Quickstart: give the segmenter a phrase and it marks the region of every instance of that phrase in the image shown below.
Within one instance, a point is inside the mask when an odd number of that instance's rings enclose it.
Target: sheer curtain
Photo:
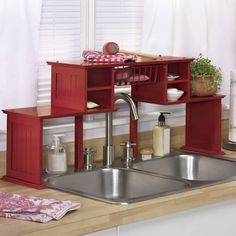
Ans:
[[[180,56],[197,57],[199,53],[209,57],[212,61],[222,69],[223,76],[223,80],[220,93],[229,95],[229,90],[230,80],[229,76],[231,70],[236,68],[236,0],[150,0],[146,0],[145,3],[143,31],[142,44],[142,50],[148,52],[159,54],[168,55]],[[224,103],[228,104],[229,96],[224,99]]]
[[[1,0],[0,3],[0,79],[0,109],[14,108],[19,107],[33,106],[36,104],[37,92],[37,81],[38,59],[38,47],[39,31],[41,8],[41,0]],[[6,117],[1,112],[0,117],[0,130],[6,130]]]

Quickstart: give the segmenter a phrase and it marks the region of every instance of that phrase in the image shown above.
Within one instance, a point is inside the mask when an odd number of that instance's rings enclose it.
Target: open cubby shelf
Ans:
[[[102,106],[95,108],[91,109],[87,109],[86,113],[83,114],[93,114],[98,113],[109,112],[113,112],[117,110],[115,109],[108,108],[104,106]]]
[[[114,88],[110,86],[102,86],[100,87],[88,87],[87,90],[88,92],[91,91],[107,90],[110,90]]]
[[[170,81],[168,81],[168,84],[173,84],[184,83],[188,83],[188,79],[184,79],[178,78],[178,79]]]

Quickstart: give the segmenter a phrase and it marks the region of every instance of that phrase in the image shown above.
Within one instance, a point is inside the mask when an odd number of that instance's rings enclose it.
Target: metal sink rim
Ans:
[[[236,180],[236,172],[235,175],[228,178],[215,180],[208,181],[206,180],[192,180],[184,178],[178,177],[172,175],[168,175],[161,173],[155,172],[139,169],[134,168],[133,166],[138,163],[153,161],[157,161],[161,159],[158,157],[151,158],[153,159],[142,161],[144,160],[138,159],[137,158],[136,162],[134,162],[131,168],[135,170],[144,171],[144,172],[156,174],[165,177],[170,177],[177,180],[184,180],[189,183],[189,188],[184,191],[186,191],[189,189],[194,189],[200,187],[207,187],[213,185],[224,183]],[[176,153],[174,154],[163,157],[161,158],[171,158],[177,155],[202,155],[202,156],[216,160],[220,160],[232,162],[236,163],[236,159],[228,156],[219,156],[206,154],[190,152],[176,151]]]
[[[71,174],[81,174],[95,171],[104,170],[120,170],[124,171],[137,173],[148,176],[154,178],[166,179],[172,181],[180,182],[184,184],[184,188],[179,189],[161,193],[151,194],[147,196],[138,197],[125,199],[126,200],[119,201],[119,199],[117,200],[118,201],[105,198],[102,198],[90,193],[88,194],[82,191],[78,191],[78,190],[74,191],[69,188],[65,188],[55,187],[54,185],[50,184],[49,180],[55,178],[64,176],[68,176],[67,174],[58,176],[54,176],[46,178],[44,182],[45,182],[47,186],[53,189],[59,190],[67,192],[74,194],[91,199],[92,199],[112,204],[123,205],[140,202],[157,198],[186,191],[191,183],[188,181],[181,179],[172,178],[171,176],[166,176],[157,174],[150,172],[138,170],[131,168],[122,168],[118,167],[106,168],[100,167],[102,168],[97,168],[93,170],[73,173]]]
[[[170,195],[188,191],[193,190],[198,188],[202,188],[214,185],[228,182],[236,180],[236,175],[226,179],[211,181],[192,180],[181,178],[179,178],[175,176],[166,175],[154,172],[143,170],[133,168],[133,167],[129,168],[125,168],[117,167],[108,168],[100,167],[102,168],[97,168],[90,171],[76,172],[81,174],[89,172],[102,170],[109,169],[117,169],[121,170],[130,171],[147,175],[148,176],[158,177],[160,178],[172,180],[181,182],[185,184],[185,188],[180,189],[163,193],[152,194],[148,196],[142,197],[132,198],[121,201],[117,201],[109,199],[98,197],[94,194],[87,194],[83,192],[73,191],[70,189],[56,188],[48,183],[47,179],[47,177],[45,182],[46,182],[48,186],[54,189],[65,191],[74,194],[84,197],[104,202],[112,204],[122,205],[126,205],[132,203],[134,203],[157,198]],[[224,160],[236,163],[236,160],[232,158],[225,156],[214,156],[210,155],[200,154],[196,153],[199,155],[203,155],[206,157],[216,159]],[[177,153],[177,155],[190,155],[197,154],[195,153],[191,153],[181,152],[182,153]],[[147,161],[142,161],[138,160],[133,163],[145,162]],[[155,158],[150,160],[151,161],[160,160]],[[53,178],[55,177],[51,177],[49,178]],[[170,157],[174,155],[169,156]]]

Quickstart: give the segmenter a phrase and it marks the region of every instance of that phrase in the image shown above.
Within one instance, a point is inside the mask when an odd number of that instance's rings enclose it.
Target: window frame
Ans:
[[[95,33],[96,21],[95,17],[96,5],[96,0],[85,0],[87,1],[80,0],[81,14],[80,12],[81,20],[80,18],[81,26],[80,40],[81,42],[81,51],[86,49],[95,50],[96,40]],[[66,135],[64,141],[67,142],[73,141],[73,137],[72,133],[74,128],[73,120],[70,118],[66,118],[62,119],[52,119],[49,123],[45,122],[44,129],[44,144],[47,144],[50,140],[50,136],[54,133],[65,133]],[[105,114],[95,114],[91,115],[84,115],[84,139],[104,138],[105,134],[105,117],[104,119]],[[115,113],[113,117],[114,135],[128,134],[129,130],[129,113],[127,109],[126,104],[122,104],[122,102],[118,101],[119,111]],[[155,110],[153,105],[147,106],[144,105],[144,109],[140,113],[141,118],[140,120],[139,131],[150,131],[155,124],[159,113]],[[179,106],[178,108],[174,108],[175,110],[175,114],[172,114],[168,119],[167,117],[167,122],[175,126],[184,125],[184,113],[185,111],[183,107]],[[131,88],[127,86],[123,87],[118,87],[117,92],[123,92],[130,93]],[[165,110],[171,111],[173,106],[172,106],[166,106]],[[143,104],[139,104],[139,107],[143,108]],[[179,119],[176,123],[176,116]],[[174,122],[172,118],[175,118]],[[162,108],[159,109],[163,110]]]
[[[150,105],[139,103],[140,113],[139,111],[141,117],[139,123],[139,132],[150,131],[155,124],[156,124],[159,112],[157,111],[169,111],[172,113],[167,119],[167,124],[171,124],[171,126],[180,126],[185,124],[185,109],[184,105],[166,106],[162,106],[150,104]],[[80,21],[81,23],[80,27],[81,31],[80,36],[81,46],[80,44],[81,52],[86,49],[95,50],[96,40],[95,34],[96,20],[96,0],[80,0],[81,17]],[[66,135],[64,141],[67,142],[73,141],[73,137],[72,133],[74,128],[73,120],[70,118],[64,118],[62,119],[54,119],[49,122],[45,122],[44,131],[45,136],[44,140],[44,144],[48,143],[53,132],[54,133],[65,133]],[[91,115],[84,115],[84,139],[104,138],[105,134],[105,114],[95,114]],[[129,130],[129,112],[125,104],[121,104],[123,103],[118,100],[119,112],[115,112],[113,117],[114,135],[128,134]],[[116,90],[119,92],[123,92],[130,93],[130,88],[126,86],[124,88],[120,87]]]

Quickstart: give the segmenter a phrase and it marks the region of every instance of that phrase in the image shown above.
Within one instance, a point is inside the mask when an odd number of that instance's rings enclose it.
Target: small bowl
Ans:
[[[180,90],[175,91],[171,90],[170,92],[168,89],[167,93],[169,102],[170,101],[177,101],[180,97],[181,99],[182,94],[183,96],[184,91]]]
[[[179,93],[177,92],[182,90],[178,90],[177,88],[168,88],[167,91],[168,95],[170,93]]]

